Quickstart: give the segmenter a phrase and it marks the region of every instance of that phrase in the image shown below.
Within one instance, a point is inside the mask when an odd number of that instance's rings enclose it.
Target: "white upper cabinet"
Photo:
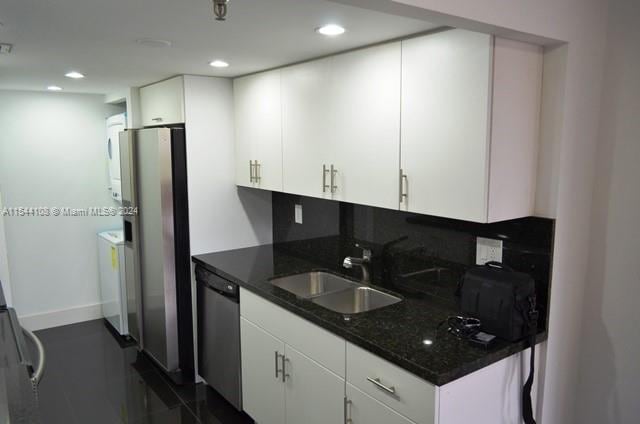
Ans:
[[[153,126],[169,124],[185,123],[184,100],[184,84],[182,75],[156,83],[140,88],[140,108],[143,126]]]
[[[235,123],[236,133],[236,181],[239,185],[277,191],[282,191],[282,150],[281,85],[280,70],[276,70],[245,77],[234,80]]]
[[[400,43],[394,43],[339,55],[286,68],[282,70],[283,130],[283,160],[284,192],[391,208],[398,208],[398,177],[400,117]]]
[[[292,66],[282,69],[282,109],[283,187],[285,192],[317,197],[331,198],[330,176],[330,168],[335,141],[333,137],[331,113],[331,69],[332,57]],[[323,165],[327,171],[323,173]]]
[[[540,102],[542,56],[539,47],[497,39],[489,35],[461,30],[451,30],[402,41],[402,104],[401,163],[404,198],[401,203],[401,210],[477,222],[491,222],[531,215],[533,211],[538,130],[538,110]]]
[[[331,107],[333,122],[332,162],[338,170],[335,180],[337,188],[334,198],[348,202],[397,209],[399,196],[398,169],[400,150],[400,96],[401,74],[401,46],[399,42],[382,45],[333,57],[332,76]]]
[[[542,69],[542,51],[538,46],[496,38],[490,35],[454,29],[349,52],[235,80],[237,164],[237,184],[241,185],[462,220],[487,223],[533,215]]]

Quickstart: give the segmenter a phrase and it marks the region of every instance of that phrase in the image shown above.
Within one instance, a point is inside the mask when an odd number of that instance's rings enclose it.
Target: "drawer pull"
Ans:
[[[382,383],[381,382],[379,378],[375,378],[367,377],[367,380],[375,385],[379,388],[393,395],[396,395],[396,391],[394,386],[387,386]]]

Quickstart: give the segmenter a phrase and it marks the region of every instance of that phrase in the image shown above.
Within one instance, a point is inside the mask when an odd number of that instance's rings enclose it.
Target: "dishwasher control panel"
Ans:
[[[196,280],[200,282],[205,284],[211,288],[224,293],[230,295],[234,297],[238,296],[238,292],[239,290],[238,285],[226,279],[199,266],[196,266]]]

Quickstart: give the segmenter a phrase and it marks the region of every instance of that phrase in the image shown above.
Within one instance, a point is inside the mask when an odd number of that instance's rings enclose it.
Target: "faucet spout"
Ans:
[[[343,263],[343,267],[347,269],[352,269],[354,265],[360,267],[362,271],[362,278],[363,282],[368,283],[370,282],[370,275],[369,271],[368,266],[371,261],[371,251],[367,249],[363,249],[363,254],[362,258],[354,257],[349,256],[344,258]],[[355,246],[359,247],[358,245]]]

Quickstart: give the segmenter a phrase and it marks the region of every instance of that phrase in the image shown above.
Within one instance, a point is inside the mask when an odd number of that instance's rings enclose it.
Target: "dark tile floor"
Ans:
[[[253,423],[249,417],[237,411],[214,391],[203,384],[184,386],[177,386],[170,382],[153,363],[134,347],[124,347],[101,320],[97,320],[39,331],[36,333],[44,344],[47,356],[45,373],[40,385],[39,396],[40,411],[43,424],[230,424]]]

